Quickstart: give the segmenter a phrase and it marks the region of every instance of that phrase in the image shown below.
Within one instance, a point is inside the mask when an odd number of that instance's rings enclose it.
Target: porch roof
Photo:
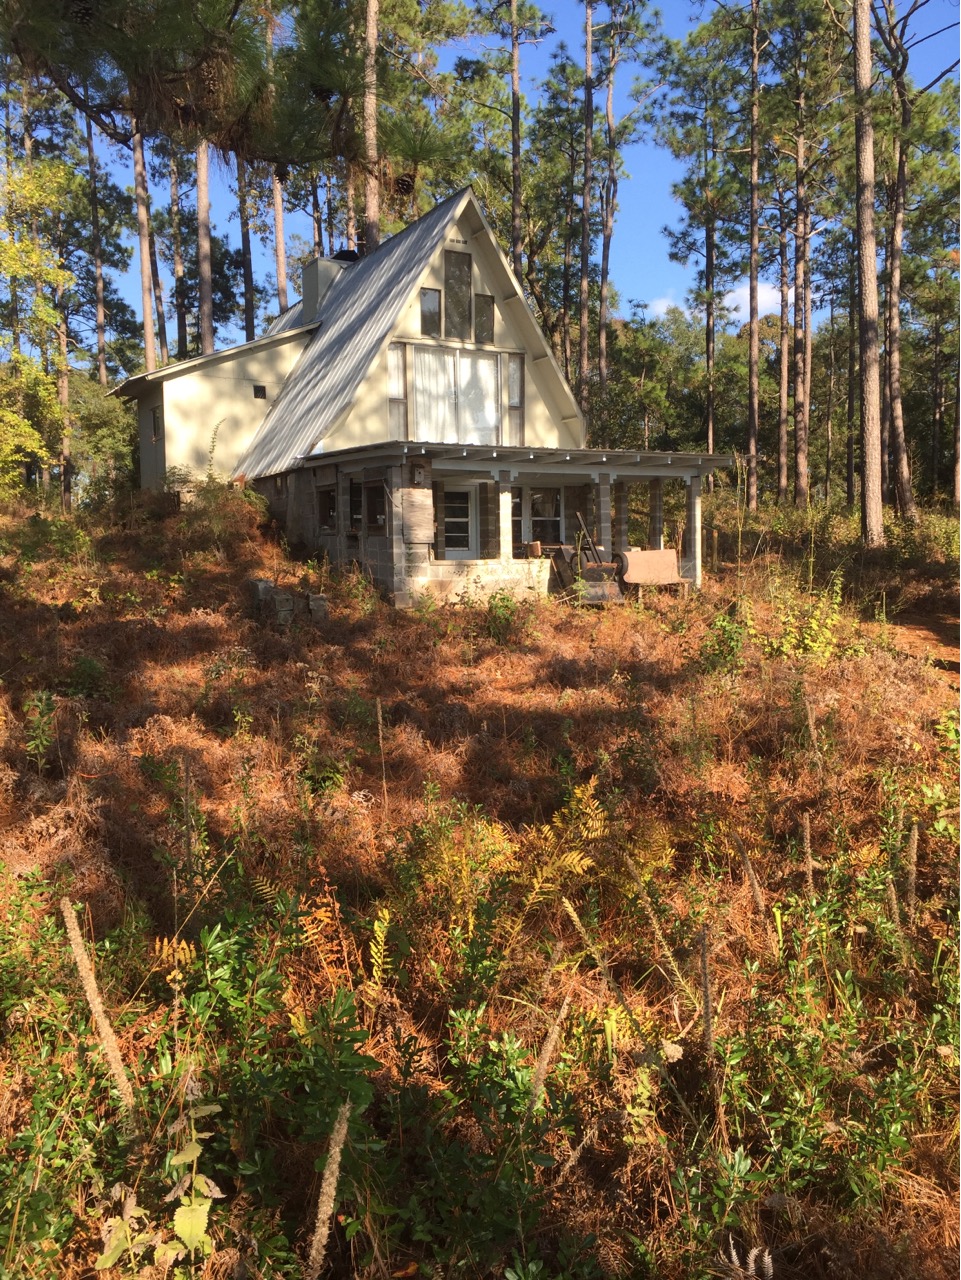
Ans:
[[[608,475],[611,482],[664,478],[687,479],[732,467],[735,461],[731,455],[719,454],[600,449],[569,449],[510,446],[456,445],[431,442],[393,441],[344,450],[312,454],[298,459],[301,467],[355,462],[360,466],[384,466],[424,460],[430,461],[435,474],[498,476],[501,471],[509,471],[512,479],[543,483],[549,480],[574,483],[588,479],[596,482],[600,474]]]

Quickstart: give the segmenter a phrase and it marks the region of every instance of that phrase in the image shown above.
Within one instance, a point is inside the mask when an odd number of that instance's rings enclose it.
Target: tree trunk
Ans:
[[[583,184],[581,211],[580,280],[579,305],[579,344],[578,387],[580,408],[587,421],[590,397],[589,392],[589,278],[591,235],[590,225],[593,172],[593,34],[591,0],[586,0],[585,7],[584,155]]]
[[[848,310],[848,342],[846,431],[846,499],[849,510],[853,512],[857,500],[855,470],[855,447],[857,404],[857,331],[856,250],[852,242],[850,258]]]
[[[713,215],[707,214],[705,222],[705,326],[706,384],[706,447],[709,454],[714,453],[715,379],[715,306],[716,226]],[[713,490],[713,473],[708,473],[707,488],[709,492]]]
[[[829,336],[829,373],[826,412],[826,456],[824,486],[824,503],[829,506],[832,478],[833,456],[833,422],[836,364],[834,318],[834,299],[832,294],[830,305]]]
[[[869,100],[872,72],[870,41],[870,0],[853,0],[853,33],[856,109],[856,141],[860,382],[861,392],[861,448],[862,470],[861,520],[863,541],[870,549],[884,544],[883,516],[881,497],[881,456],[877,265],[874,213],[875,188],[873,123]]]
[[[784,192],[779,192],[779,245],[780,317],[779,340],[779,405],[778,428],[778,483],[777,498],[779,505],[788,501],[788,436],[790,357],[789,265],[787,231],[787,212]]]
[[[245,340],[249,342],[255,339],[255,294],[250,225],[249,190],[245,161],[239,153],[236,158],[238,209],[241,234],[241,244],[244,298],[244,318]]]
[[[9,282],[10,306],[11,349],[13,354],[21,355],[21,331],[19,289],[17,279],[12,277]],[[8,174],[14,171],[13,132],[11,117],[11,98],[9,93],[4,95],[4,131],[6,166]],[[16,239],[15,232],[11,228],[11,233]]]
[[[804,95],[803,91],[799,93],[798,110],[798,130],[795,156],[796,202],[794,242],[794,326],[793,341],[794,363],[794,414],[795,466],[794,505],[802,507],[809,504],[808,419],[805,391],[807,383],[805,363],[806,341],[805,323],[807,282],[805,272],[807,257],[805,250],[806,232],[805,140],[803,129]]]
[[[272,175],[273,215],[274,227],[275,268],[277,281],[278,305],[282,313],[288,309],[287,261],[286,256],[284,221],[283,187],[275,171]]]
[[[750,127],[749,254],[749,341],[748,396],[747,485],[746,499],[748,511],[755,512],[758,506],[758,486],[757,459],[759,424],[759,361],[760,355],[758,281],[759,273],[759,0],[751,0],[751,31],[752,51],[750,101],[751,122]]]
[[[92,120],[85,116],[85,124],[90,192],[92,249],[95,275],[95,314],[98,380],[101,387],[108,386],[108,375],[106,361],[106,318],[104,296],[104,284],[99,203],[97,183],[97,166],[94,148]]]
[[[200,140],[196,154],[198,248],[199,322],[201,353],[205,355],[214,352],[213,300],[209,184],[209,150],[206,140]]]
[[[355,198],[355,176],[353,167],[350,161],[346,161],[345,195],[346,207],[345,219],[346,247],[350,250],[357,250],[357,236]]]
[[[938,499],[940,480],[940,457],[945,405],[945,394],[942,367],[942,353],[940,316],[936,316],[933,333],[933,356],[934,402],[930,451],[930,488],[932,500],[936,503]]]
[[[177,360],[186,360],[188,353],[188,338],[187,309],[185,291],[185,273],[182,244],[179,172],[175,151],[171,149],[169,170],[170,174],[170,202],[171,238],[174,272],[174,302],[177,332]]]
[[[57,327],[58,356],[56,366],[57,393],[62,417],[60,464],[61,509],[66,514],[70,512],[72,503],[72,471],[71,452],[72,420],[70,410],[69,377],[69,348],[67,322],[64,306],[64,286],[57,286],[55,293],[55,308],[57,312]]]
[[[609,319],[609,290],[610,253],[614,226],[618,185],[617,166],[617,142],[614,109],[614,81],[617,62],[616,25],[612,20],[611,27],[605,114],[606,126],[607,164],[602,194],[602,243],[599,290],[598,331],[598,382],[602,408],[606,397],[609,375],[607,346]],[[608,444],[606,433],[600,443]]]
[[[137,121],[132,117],[131,121],[140,268],[142,313],[143,317],[145,367],[147,372],[155,371],[157,364],[153,312],[150,242],[149,207],[143,146],[143,138]]]
[[[364,253],[374,252],[380,242],[380,202],[379,157],[377,131],[377,117],[378,95],[376,59],[378,42],[379,0],[367,0],[366,11],[363,110],[363,124],[365,155],[365,204]]]
[[[511,255],[513,272],[518,281],[523,281],[523,262],[522,258],[523,242],[521,173],[521,93],[520,70],[520,36],[518,12],[518,0],[510,0],[511,68],[511,152],[512,174],[511,223]]]
[[[889,319],[887,336],[890,388],[891,430],[894,458],[895,481],[901,515],[913,524],[919,521],[913,493],[912,480],[904,429],[901,380],[900,303],[902,254],[907,187],[906,142],[912,119],[911,103],[902,79],[897,86],[901,103],[901,130],[898,140],[898,159],[889,269]]]
[[[323,257],[322,218],[319,190],[319,175],[314,171],[311,175],[311,215],[313,248],[315,256]]]
[[[156,317],[157,335],[160,348],[160,359],[161,365],[166,365],[169,361],[169,351],[167,339],[162,283],[159,267],[155,235],[151,225],[149,236],[149,246],[154,305]]]

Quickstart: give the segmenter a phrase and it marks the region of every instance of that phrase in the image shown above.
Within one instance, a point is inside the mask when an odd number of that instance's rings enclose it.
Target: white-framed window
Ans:
[[[488,445],[495,446],[501,442],[501,387],[500,358],[497,353],[415,346],[413,350],[413,421],[408,430],[411,438],[443,443]]]
[[[388,348],[389,433],[391,439],[406,439],[408,432],[407,354],[406,345],[399,343],[391,343]]]

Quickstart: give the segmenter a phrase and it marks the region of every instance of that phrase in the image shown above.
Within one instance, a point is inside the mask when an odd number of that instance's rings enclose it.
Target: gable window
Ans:
[[[266,386],[259,384],[253,384],[253,398],[261,400],[266,400],[267,397]]]
[[[423,288],[420,292],[421,326],[421,335],[427,337],[441,337],[441,294],[439,289]]]
[[[524,399],[524,356],[517,354],[510,354],[507,358],[508,406],[509,431],[508,444],[516,446],[523,445]]]
[[[389,438],[394,439],[407,439],[408,418],[406,359],[406,347],[399,343],[391,343],[388,348]]]
[[[444,255],[444,329],[446,338],[467,341],[471,340],[471,255],[462,252],[447,250]]]
[[[494,299],[492,295],[476,294],[474,300],[474,317],[475,343],[489,345],[494,343]]]

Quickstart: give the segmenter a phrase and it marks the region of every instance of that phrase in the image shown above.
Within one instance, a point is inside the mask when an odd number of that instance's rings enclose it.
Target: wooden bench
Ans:
[[[623,589],[642,586],[675,587],[685,596],[688,592],[692,582],[680,575],[677,551],[670,548],[659,550],[631,549],[614,555],[614,562],[617,567],[618,580]]]

